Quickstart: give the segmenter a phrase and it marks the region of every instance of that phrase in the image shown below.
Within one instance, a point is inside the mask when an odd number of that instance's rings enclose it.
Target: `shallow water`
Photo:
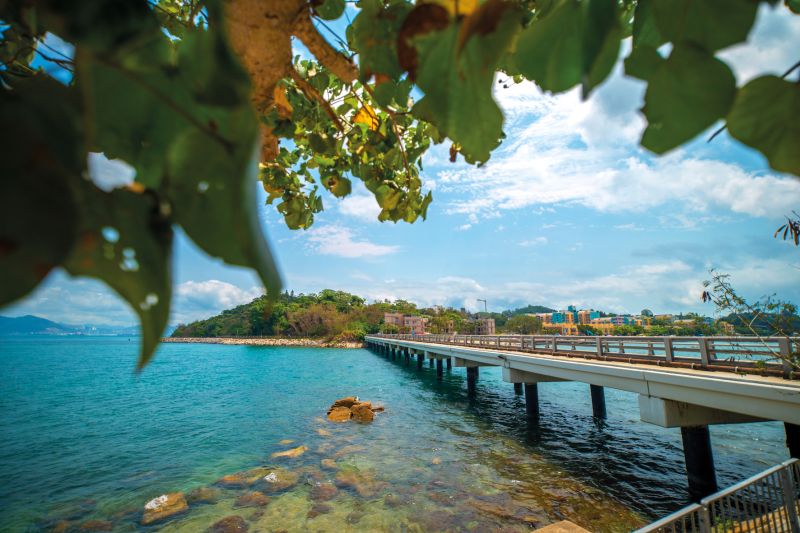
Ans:
[[[168,344],[161,347],[155,360],[140,376],[133,373],[138,343],[136,338],[53,338],[0,338],[0,529],[4,531],[46,531],[66,520],[73,529],[90,520],[109,520],[115,531],[200,531],[232,513],[248,520],[250,531],[365,530],[414,531],[525,531],[565,518],[595,531],[625,531],[687,503],[679,432],[640,423],[636,395],[607,389],[608,421],[593,421],[587,385],[575,383],[540,384],[541,420],[530,424],[524,415],[524,399],[501,381],[499,369],[482,369],[474,399],[467,396],[464,369],[454,369],[438,381],[434,369],[403,365],[366,350]],[[219,488],[215,503],[193,504],[184,515],[147,527],[140,526],[143,503],[163,493],[213,486],[221,476],[261,466],[286,469],[298,476],[298,484],[275,493],[263,481],[252,488],[266,491],[272,500],[264,507],[235,507],[235,500],[247,490]],[[720,486],[730,484],[788,457],[780,423],[712,427],[712,436]],[[387,408],[372,424],[332,424],[323,418],[333,399],[354,394]],[[272,453],[303,445],[309,450],[295,459],[269,458]]]

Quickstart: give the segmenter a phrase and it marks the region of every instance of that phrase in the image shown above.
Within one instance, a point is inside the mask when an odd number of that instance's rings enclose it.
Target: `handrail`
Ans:
[[[800,459],[791,459],[766,470],[728,488],[706,497],[698,503],[690,505],[657,521],[638,529],[633,533],[696,532],[708,533],[712,532],[733,531],[785,532],[800,533],[800,519],[798,519],[798,498],[800,498]]]
[[[549,335],[477,335],[431,334],[416,335],[404,334],[376,334],[366,336],[367,342],[372,339],[400,340],[461,346],[470,348],[488,348],[600,360],[607,361],[649,364],[707,370],[715,370],[778,376],[793,380],[797,370],[790,361],[791,354],[800,351],[800,337],[774,337],[728,336],[724,337],[630,336],[571,336]]]

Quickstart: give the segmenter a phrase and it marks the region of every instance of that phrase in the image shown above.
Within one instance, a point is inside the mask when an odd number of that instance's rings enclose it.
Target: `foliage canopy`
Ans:
[[[762,76],[738,88],[728,65],[716,55],[719,50],[746,40],[761,2],[748,0],[445,0],[414,3],[404,0],[358,0],[359,12],[335,48],[318,32],[319,26],[344,14],[343,0],[156,0],[39,1],[1,0],[0,5],[0,127],[8,133],[0,163],[0,305],[17,300],[35,288],[54,267],[103,280],[132,306],[144,326],[140,367],[148,361],[167,322],[171,296],[171,241],[176,224],[209,255],[257,270],[270,295],[280,294],[280,279],[267,242],[259,226],[253,181],[258,180],[290,228],[308,228],[323,207],[323,188],[338,199],[350,193],[354,179],[363,182],[381,208],[379,220],[412,222],[426,215],[432,196],[421,188],[422,156],[431,145],[449,141],[451,160],[483,165],[503,139],[503,115],[492,94],[497,72],[515,81],[530,80],[546,91],[563,92],[580,85],[584,99],[610,74],[626,38],[633,43],[624,61],[626,74],[647,81],[642,145],[660,155],[692,139],[722,119],[733,137],[764,154],[774,170],[800,175],[800,85],[784,77]],[[135,180],[126,187],[103,191],[88,177],[87,156],[93,152],[125,161],[135,169]],[[302,41],[316,59],[293,57],[292,36]],[[67,54],[48,45],[51,34],[75,46]],[[56,69],[68,74],[61,83],[49,75]],[[800,10],[797,0],[783,2],[795,14]]]

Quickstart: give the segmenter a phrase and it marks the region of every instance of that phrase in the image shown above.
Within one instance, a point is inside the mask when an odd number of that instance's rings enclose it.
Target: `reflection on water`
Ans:
[[[202,531],[226,517],[239,516],[251,531],[360,530],[415,531],[525,531],[565,518],[596,531],[623,531],[684,505],[686,496],[679,432],[640,423],[634,395],[606,389],[609,420],[593,421],[587,385],[572,383],[541,384],[541,420],[532,423],[524,415],[524,399],[500,380],[498,369],[482,369],[475,396],[467,397],[464,370],[455,369],[438,380],[434,370],[392,362],[369,351],[172,344],[163,346],[154,364],[138,377],[131,374],[137,345],[120,339],[52,339],[44,340],[0,340],[4,380],[0,392],[0,521],[10,532],[87,525],[115,530]],[[721,485],[731,483],[786,457],[780,424],[754,424],[711,428]],[[355,394],[387,407],[372,424],[334,424],[321,418],[334,398]],[[189,511],[149,527],[140,526],[144,503],[161,494],[182,491],[189,498]],[[259,467],[255,481],[233,485],[217,483],[221,477]],[[270,454],[303,445],[309,449],[297,458],[270,458]],[[286,471],[291,483],[275,486],[260,474]]]

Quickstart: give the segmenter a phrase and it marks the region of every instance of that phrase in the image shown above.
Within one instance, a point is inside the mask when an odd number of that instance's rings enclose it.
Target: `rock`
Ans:
[[[79,527],[79,531],[86,532],[90,532],[111,531],[113,528],[113,522],[106,520],[90,520],[82,523]]]
[[[400,496],[392,493],[390,493],[385,495],[384,500],[384,505],[389,508],[395,508],[400,507],[407,504],[406,500]]]
[[[280,441],[279,440],[279,444],[284,445],[288,445],[293,443],[295,441],[291,439],[284,439]]]
[[[330,505],[322,503],[317,503],[311,507],[307,514],[307,518],[312,519],[321,514],[325,514],[330,512],[334,509]]]
[[[334,454],[334,458],[340,458],[345,456],[350,455],[364,451],[366,448],[360,445],[348,445],[343,447]]]
[[[374,417],[374,413],[371,409],[371,405],[368,403],[361,403],[354,405],[351,409],[351,414],[353,419],[359,422],[369,422],[373,421]]]
[[[385,488],[387,484],[383,482],[376,481],[372,475],[363,473],[355,469],[344,469],[338,471],[335,478],[335,483],[337,487],[354,489],[361,497],[368,498],[372,498]]]
[[[419,513],[415,518],[424,531],[449,531],[454,529],[454,515],[446,511],[439,510],[427,513]]]
[[[215,523],[208,529],[208,533],[244,533],[248,531],[249,526],[241,516],[233,515],[221,519]]]
[[[187,501],[189,504],[214,503],[220,498],[220,490],[210,487],[199,487],[194,489],[187,494]]]
[[[72,523],[66,520],[61,520],[54,524],[48,531],[51,533],[65,533],[69,531],[72,527]]]
[[[270,498],[262,492],[252,491],[244,494],[235,500],[234,507],[265,507],[270,502]]]
[[[265,512],[263,508],[254,511],[247,519],[249,521],[256,521],[260,519],[260,518],[264,516]]]
[[[141,525],[148,525],[154,522],[179,514],[188,510],[188,504],[182,492],[176,492],[162,495],[147,502],[144,507],[144,512],[141,521]]]
[[[317,428],[316,431],[318,434],[319,435],[324,437],[331,436],[331,433],[327,430],[323,428]]]
[[[328,469],[334,470],[337,469],[337,464],[335,460],[333,459],[327,458],[321,460],[321,467]]]
[[[335,447],[329,442],[323,442],[316,450],[318,454],[325,454],[332,450]]]
[[[267,473],[260,479],[259,488],[266,492],[276,492],[288,489],[296,485],[299,481],[299,475],[291,471],[282,468],[268,469]]]
[[[385,407],[381,406],[375,406],[377,407],[372,407],[372,411],[376,413],[379,412],[383,412],[385,411]]]
[[[224,476],[216,482],[219,485],[230,488],[246,488],[260,481],[264,476],[268,475],[271,471],[269,468],[263,467],[256,468]]]
[[[350,420],[351,416],[351,411],[349,407],[345,407],[335,407],[330,410],[327,415],[329,420],[335,422],[345,422]]]
[[[288,450],[271,454],[271,457],[274,458],[284,457],[293,458],[297,457],[305,453],[308,449],[306,445],[302,445],[295,448]]]
[[[442,461],[440,457],[434,457],[431,462],[433,465],[437,465],[441,464]]]
[[[311,499],[315,501],[327,501],[333,499],[339,491],[334,484],[325,482],[327,483],[315,483],[312,487],[310,494]]]
[[[352,396],[336,400],[332,405],[331,408],[332,409],[339,407],[344,407],[349,408],[360,401],[357,396]]]
[[[357,524],[365,515],[365,513],[361,511],[352,511],[352,512],[348,514],[346,518],[346,522],[349,524]]]

